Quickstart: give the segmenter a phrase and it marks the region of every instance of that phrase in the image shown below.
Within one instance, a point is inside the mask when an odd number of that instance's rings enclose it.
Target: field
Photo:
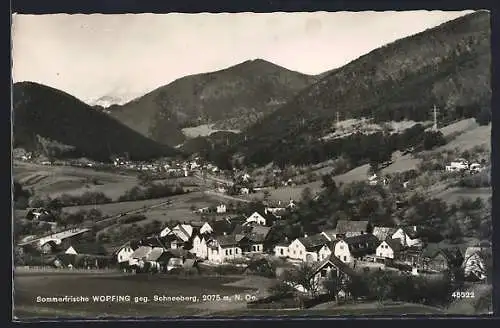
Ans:
[[[479,197],[485,202],[492,196],[492,188],[450,188],[445,190],[434,195],[434,196],[443,200],[449,203],[455,203],[462,198],[466,198],[474,200]]]
[[[156,220],[163,222],[174,220],[186,221],[199,220],[199,215],[192,212],[191,208],[193,205],[197,208],[220,204],[217,200],[201,192],[193,192],[186,194],[163,198],[138,201],[112,203],[99,205],[96,208],[100,210],[105,216],[115,216],[125,212],[136,210],[145,209],[141,213],[148,218],[145,220],[137,223],[142,224]],[[85,205],[81,206],[63,207],[63,211],[70,213],[74,213],[80,210],[89,210],[94,208],[94,205]],[[166,205],[167,200],[172,202]]]
[[[163,317],[207,315],[216,310],[244,308],[245,295],[253,293],[257,288],[247,285],[234,286],[230,284],[243,279],[239,278],[198,276],[190,277],[185,277],[161,275],[136,275],[100,274],[18,273],[15,277],[14,313],[19,319],[38,316],[47,317],[61,316],[66,317],[90,317],[95,318],[101,316],[152,316]],[[90,301],[77,303],[46,303],[36,302],[36,297],[75,296],[89,296],[110,295],[122,296],[129,295],[132,299],[128,302],[117,303],[109,302],[103,303]],[[172,302],[164,301],[154,301],[154,295],[197,297],[197,301],[189,300]],[[233,296],[233,298],[218,302],[202,300],[202,295],[208,295]],[[148,297],[148,302],[144,299],[135,301],[134,297]],[[240,300],[234,299],[235,294],[242,295]]]
[[[13,174],[14,178],[27,188],[31,188],[37,193],[55,197],[63,193],[75,195],[81,194],[87,191],[99,191],[104,193],[109,197],[116,200],[126,190],[136,185],[138,181],[135,175],[123,175],[118,173],[98,171],[90,168],[82,168],[66,166],[50,166],[38,165],[30,163],[19,163],[15,162],[13,169]]]

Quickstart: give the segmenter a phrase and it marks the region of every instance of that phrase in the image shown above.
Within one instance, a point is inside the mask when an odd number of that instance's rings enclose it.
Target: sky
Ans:
[[[184,76],[223,69],[251,59],[263,59],[292,70],[308,74],[317,74],[342,66],[364,54],[385,44],[422,31],[471,12],[418,11],[390,12],[350,12],[280,13],[172,14],[70,15],[66,14],[44,15],[14,15],[12,19],[12,42],[13,82],[26,81],[37,82],[59,89],[90,103],[103,96],[109,96],[128,101]]]

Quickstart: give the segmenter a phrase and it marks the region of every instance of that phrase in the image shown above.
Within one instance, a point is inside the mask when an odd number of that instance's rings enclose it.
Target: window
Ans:
[[[120,262],[122,259],[122,255],[120,255],[119,258]]]
[[[344,262],[347,261],[347,257],[345,256],[343,256]]]
[[[296,255],[296,251],[294,249],[293,254]]]
[[[284,250],[282,249],[280,249],[280,254],[283,255],[284,254]]]
[[[339,247],[340,250],[343,250],[344,248],[343,244],[342,246],[341,244]]]
[[[302,255],[304,253],[301,251],[300,250],[299,255]]]
[[[254,244],[252,247],[252,251],[256,251],[256,247]]]
[[[225,255],[228,255],[228,250],[225,250]]]
[[[232,255],[232,249],[229,250],[229,255]]]
[[[325,269],[321,270],[321,277],[327,277],[327,271],[328,270]]]
[[[235,249],[235,254],[238,254],[238,248]]]

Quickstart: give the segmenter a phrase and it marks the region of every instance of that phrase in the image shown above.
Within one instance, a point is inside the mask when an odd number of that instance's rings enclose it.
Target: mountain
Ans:
[[[318,138],[332,131],[337,113],[341,119],[368,117],[378,122],[407,120],[424,121],[431,119],[431,108],[438,105],[440,122],[463,118],[473,117],[486,108],[491,111],[491,85],[490,14],[486,11],[477,11],[406,38],[398,40],[364,55],[342,67],[332,71],[319,81],[304,89],[286,104],[260,120],[243,132],[240,142],[233,146],[233,152],[243,152],[248,162],[263,164],[270,162],[277,156],[284,158],[292,154],[299,157],[301,151],[308,148],[308,143],[317,142]],[[243,134],[248,141],[243,142]]]
[[[14,146],[24,148],[31,151],[40,147],[39,139],[49,140],[57,145],[64,145],[72,149],[71,156],[83,156],[98,160],[108,160],[111,155],[128,153],[132,159],[145,159],[176,154],[177,152],[167,146],[161,145],[143,136],[103,113],[94,109],[76,98],[59,90],[43,85],[31,82],[19,82],[14,84],[13,91]]]
[[[125,101],[119,97],[116,96],[106,95],[99,98],[94,101],[90,102],[91,106],[99,106],[104,108],[105,109],[113,105],[120,105],[124,103],[125,103]]]
[[[244,62],[226,69],[214,72],[187,76],[159,88],[122,106],[113,106],[109,108],[111,115],[121,122],[144,135],[164,144],[175,145],[182,143],[185,137],[181,131],[182,127],[193,126],[208,123],[216,123],[216,127],[220,129],[241,129],[270,113],[282,105],[299,91],[317,80],[317,78],[292,71],[263,60],[258,59]]]

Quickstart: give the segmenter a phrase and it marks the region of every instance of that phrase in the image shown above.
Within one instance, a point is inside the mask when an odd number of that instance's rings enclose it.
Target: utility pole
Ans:
[[[433,111],[433,130],[436,131],[438,130],[438,126],[437,117],[438,110],[436,106],[434,104]]]

